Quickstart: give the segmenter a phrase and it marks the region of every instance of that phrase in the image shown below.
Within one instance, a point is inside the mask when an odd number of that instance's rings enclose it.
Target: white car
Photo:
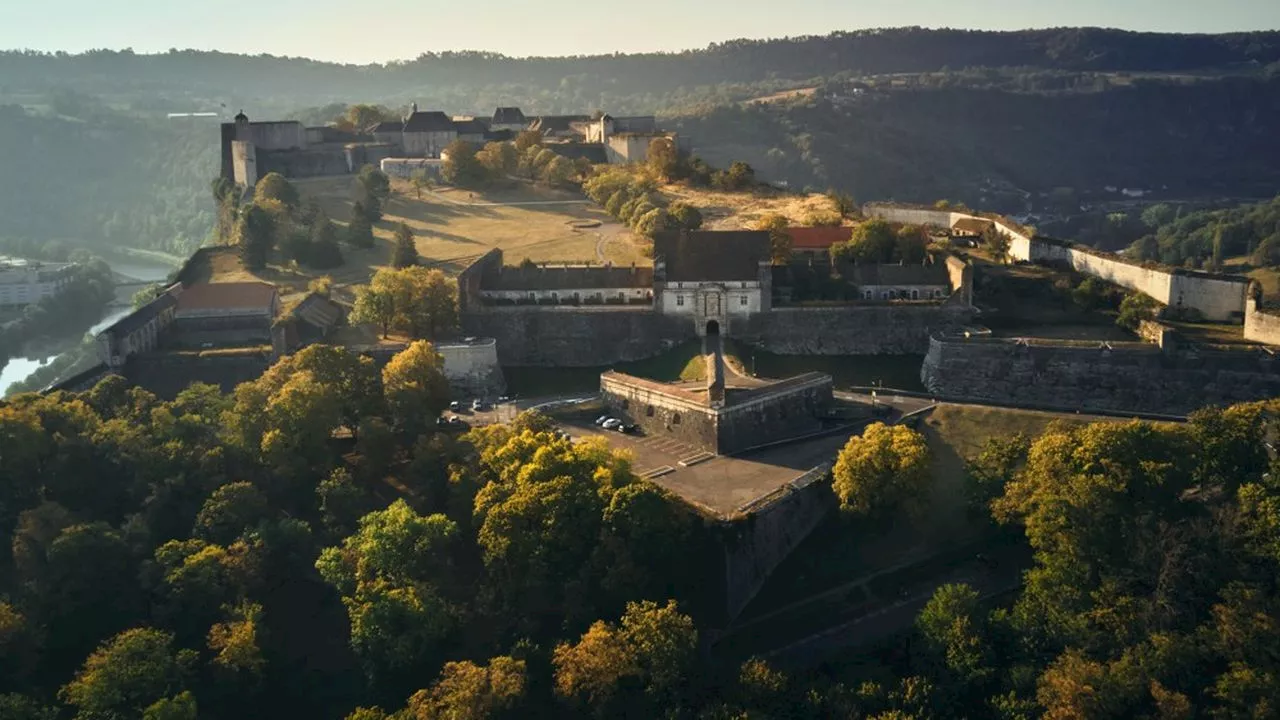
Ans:
[[[595,425],[602,426],[608,421],[612,419],[606,415],[602,415],[595,420]]]
[[[602,424],[602,428],[606,430],[614,430],[623,425],[621,420],[614,418],[609,418]]]

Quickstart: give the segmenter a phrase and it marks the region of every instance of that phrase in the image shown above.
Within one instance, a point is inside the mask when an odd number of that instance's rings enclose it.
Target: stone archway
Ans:
[[[718,337],[720,334],[720,324],[718,320],[712,319],[706,321],[705,330],[705,337]]]

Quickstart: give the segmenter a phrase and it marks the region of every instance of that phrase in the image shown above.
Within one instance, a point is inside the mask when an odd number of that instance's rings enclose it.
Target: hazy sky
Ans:
[[[298,56],[349,62],[371,62],[414,57],[429,50],[484,49],[512,55],[555,55],[687,49],[726,39],[774,37],[866,28],[910,25],[996,29],[1089,25],[1153,31],[1211,32],[1280,29],[1280,0],[870,0],[587,0],[158,0],[0,0],[0,48],[79,51],[94,48],[132,48],[138,52],[161,52],[173,47]]]

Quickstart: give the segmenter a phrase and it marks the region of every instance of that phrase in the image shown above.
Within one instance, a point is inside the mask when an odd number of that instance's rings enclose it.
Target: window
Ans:
[[[679,425],[681,422],[681,416],[677,413],[672,414],[672,425]]]
[[[746,295],[742,295],[739,299],[740,306],[748,306],[748,298]]]
[[[676,295],[676,302],[677,306],[684,306],[685,302],[685,299],[683,295]]]
[[[941,290],[939,289],[934,289],[933,292],[933,297],[936,298],[941,298],[943,294]]]
[[[915,289],[911,290],[911,299],[914,300],[918,300],[919,298],[919,291]]]
[[[653,417],[655,413],[654,407],[651,405],[646,406],[646,417]]]
[[[874,294],[872,290],[864,290],[863,293],[863,298],[867,300],[872,300]]]
[[[629,409],[629,400],[625,398],[622,400],[621,407],[624,411],[625,410]]]
[[[890,293],[887,291],[881,291],[881,300],[888,300],[890,297]]]

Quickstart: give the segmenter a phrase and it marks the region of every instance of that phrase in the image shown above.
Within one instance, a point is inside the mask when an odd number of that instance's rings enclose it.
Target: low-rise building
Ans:
[[[529,123],[521,109],[517,107],[500,107],[495,110],[489,126],[491,132],[507,131],[517,133],[525,130]]]
[[[921,264],[860,264],[841,268],[841,274],[854,285],[862,300],[871,301],[912,300],[940,300],[948,296],[952,289],[948,269],[945,264],[938,262],[929,262]]]
[[[653,268],[632,266],[542,265],[527,264],[520,266],[497,266],[482,275],[479,297],[487,304],[502,305],[561,305],[628,305],[651,304],[653,300]]]
[[[851,238],[852,228],[844,226],[825,226],[823,227],[789,227],[785,231],[791,240],[791,253],[793,262],[809,260],[829,260],[831,246],[848,242]]]
[[[72,279],[72,263],[48,263],[11,259],[0,260],[0,308],[22,308],[38,303],[41,299],[59,294]]]
[[[187,286],[177,295],[174,322],[179,341],[184,344],[243,344],[253,342],[269,342],[271,338],[271,326],[280,306],[275,286],[260,282],[233,282],[229,283],[200,283]]]
[[[404,123],[402,134],[402,148],[407,155],[416,157],[439,158],[443,150],[459,136],[451,116],[439,111],[417,111],[416,106]]]
[[[772,266],[770,237],[768,231],[677,231],[657,234],[654,241],[654,280],[656,307],[666,314],[691,316],[700,335],[712,320],[727,333],[731,319],[768,310],[771,306]]]
[[[151,301],[101,331],[95,338],[99,360],[110,369],[123,367],[129,358],[136,354],[155,350],[173,321],[178,302],[177,297],[182,291],[182,284],[175,284]]]
[[[463,118],[455,117],[453,123],[457,139],[473,143],[481,146],[486,140],[489,130],[487,123],[473,117],[467,117]]]

